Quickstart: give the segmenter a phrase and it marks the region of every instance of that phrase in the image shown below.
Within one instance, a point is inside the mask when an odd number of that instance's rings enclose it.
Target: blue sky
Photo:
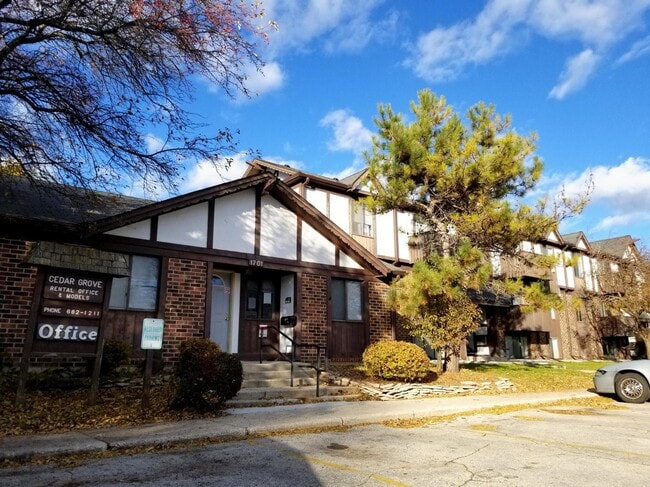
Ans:
[[[207,132],[226,126],[240,131],[239,148],[257,150],[263,158],[320,174],[342,177],[363,167],[362,150],[369,148],[378,103],[390,103],[395,111],[407,114],[419,90],[429,88],[462,113],[479,100],[494,104],[499,113],[512,115],[514,129],[521,134],[538,133],[538,154],[545,163],[544,178],[536,195],[556,194],[563,186],[569,195],[583,190],[589,174],[593,174],[594,188],[589,206],[582,214],[563,223],[561,232],[584,231],[590,241],[629,234],[642,240],[641,245],[650,245],[650,0],[432,0],[428,1],[268,0],[262,2],[268,17],[280,26],[258,53],[266,63],[263,73],[249,72],[248,86],[256,95],[249,99],[228,99],[222,92],[202,81],[196,83],[196,103],[191,109],[205,120]],[[223,179],[208,165],[199,163],[189,168],[179,191],[185,192],[218,183]],[[239,154],[226,178],[238,177],[245,166],[245,157]]]

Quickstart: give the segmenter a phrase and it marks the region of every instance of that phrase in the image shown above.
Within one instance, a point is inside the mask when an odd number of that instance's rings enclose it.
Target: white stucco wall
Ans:
[[[385,213],[376,215],[376,237],[377,254],[383,257],[396,258],[395,247],[395,241],[394,236],[395,232],[394,223],[393,212],[390,211]]]
[[[137,239],[150,240],[151,225],[151,221],[148,219],[136,223],[115,229],[106,232],[106,234]]]
[[[339,257],[339,263],[341,267],[351,268],[358,269],[362,269],[362,266],[360,265],[354,260],[346,254],[342,252],[340,252]]]
[[[335,247],[333,243],[329,241],[306,222],[303,222],[302,229],[302,261],[307,262],[331,265],[335,265]]]
[[[261,232],[260,255],[297,260],[297,216],[272,197],[267,195],[262,198],[261,217]]]
[[[350,199],[341,195],[330,194],[330,219],[345,232],[349,234],[351,226],[350,223]]]
[[[307,188],[305,193],[307,201],[315,207],[322,213],[327,216],[328,213],[327,208],[327,194],[325,191]]]
[[[413,218],[412,214],[403,212],[397,212],[398,242],[399,261],[410,262],[410,250],[408,245],[409,237],[413,230]]]
[[[208,203],[206,202],[158,216],[158,241],[162,242],[206,248],[207,244]]]
[[[247,190],[217,199],[215,204],[213,248],[217,249],[250,253],[254,253],[255,235],[255,190]]]

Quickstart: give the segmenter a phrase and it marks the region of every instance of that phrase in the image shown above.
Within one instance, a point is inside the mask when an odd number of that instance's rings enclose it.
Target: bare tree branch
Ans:
[[[241,0],[132,0],[116,2],[97,0],[41,0],[30,2],[0,1],[0,162],[19,168],[33,180],[45,179],[85,187],[116,189],[120,176],[135,179],[152,177],[169,189],[173,189],[178,171],[187,161],[203,159],[215,162],[235,150],[235,133],[226,128],[210,135],[202,134],[204,129],[184,107],[192,98],[192,76],[199,75],[220,86],[226,94],[247,93],[244,72],[248,65],[261,68],[262,63],[256,54],[257,43],[267,40],[261,21],[264,13],[257,3],[249,4]],[[157,133],[163,146],[152,150],[147,143],[148,133]]]

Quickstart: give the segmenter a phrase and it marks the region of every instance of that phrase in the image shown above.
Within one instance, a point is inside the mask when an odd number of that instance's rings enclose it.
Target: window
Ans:
[[[485,349],[488,347],[488,328],[487,323],[485,320],[480,327],[474,332],[470,334],[467,338],[467,353],[471,355],[475,355],[480,353],[485,354],[487,351],[488,355],[490,351]]]
[[[352,234],[370,237],[374,236],[373,233],[373,215],[366,209],[364,205],[358,203],[354,203],[352,209]]]
[[[605,303],[603,302],[601,302],[599,312],[600,310],[600,317],[608,317],[609,315],[609,311]]]
[[[331,286],[331,312],[333,320],[342,321],[362,321],[362,289],[361,282],[357,281],[340,279],[332,279]]]
[[[258,279],[250,278],[246,284],[246,319],[263,319],[268,320],[273,318],[275,307],[276,296],[275,287],[272,280],[266,279]]]
[[[158,285],[160,268],[160,260],[154,257],[136,256],[131,256],[130,268],[131,272],[131,277],[113,278],[109,307],[112,309],[123,309],[152,311],[156,310],[157,306]]]
[[[583,321],[582,312],[581,310],[576,310],[576,319],[578,322],[582,322]]]

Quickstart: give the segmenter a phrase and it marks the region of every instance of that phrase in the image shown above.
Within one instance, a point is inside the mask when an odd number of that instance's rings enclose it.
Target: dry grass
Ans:
[[[0,436],[55,432],[121,426],[209,417],[219,415],[219,411],[202,414],[190,411],[179,412],[170,410],[168,406],[171,393],[169,385],[152,386],[151,405],[145,412],[141,408],[141,387],[104,387],[100,389],[96,404],[92,406],[87,404],[89,384],[74,388],[54,388],[46,390],[36,388],[28,391],[25,404],[19,407],[15,405],[15,380],[0,377]],[[515,385],[518,392],[537,392],[555,390],[588,389],[592,387],[593,371],[604,363],[591,362],[567,363],[561,362],[553,367],[507,363],[493,364],[469,364],[462,367],[461,372],[456,374],[446,373],[438,377],[433,372],[430,377],[430,383],[453,385],[464,381],[493,382],[501,378],[509,378]],[[343,364],[331,363],[330,368],[332,373],[360,382],[377,379],[370,378],[361,364]]]
[[[502,362],[504,363],[471,363],[462,365],[460,372],[456,373],[446,372],[439,376],[433,371],[425,383],[443,385],[457,385],[463,382],[495,382],[503,378],[509,379],[516,387],[517,392],[537,392],[580,389],[588,389],[594,386],[592,380],[595,370],[605,364],[604,362],[552,362],[548,364],[520,363]],[[338,375],[345,376],[359,382],[367,381],[380,382],[387,382],[370,376],[366,371],[362,364],[354,363],[346,364],[331,364],[331,370]]]
[[[220,415],[219,411],[203,414],[191,411],[174,411],[168,407],[171,391],[169,385],[154,386],[151,390],[150,407],[144,412],[141,407],[142,387],[104,387],[100,389],[96,403],[92,406],[88,404],[89,387],[71,389],[33,390],[27,393],[25,403],[19,407],[15,403],[15,388],[6,385],[0,389],[0,436],[63,432],[67,431],[131,425],[199,418]]]

